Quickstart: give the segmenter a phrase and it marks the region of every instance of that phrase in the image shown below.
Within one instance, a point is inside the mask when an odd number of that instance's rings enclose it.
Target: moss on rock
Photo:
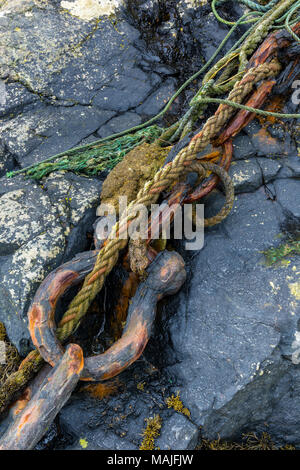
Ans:
[[[129,203],[134,200],[139,190],[144,186],[145,182],[151,180],[160,167],[161,168],[169,151],[169,147],[162,148],[156,144],[143,143],[129,152],[121,162],[110,172],[103,185],[101,197],[101,202],[113,205],[118,211],[118,200],[119,196],[127,196]]]

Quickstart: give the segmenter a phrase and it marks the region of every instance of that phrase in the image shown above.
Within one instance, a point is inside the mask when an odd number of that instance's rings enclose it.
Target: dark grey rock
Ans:
[[[275,387],[274,394],[276,398],[276,402],[272,414],[268,416],[265,426],[261,425],[259,432],[267,431],[272,436],[273,440],[280,445],[284,445],[288,442],[291,445],[295,445],[299,449],[300,435],[299,429],[300,413],[300,400],[299,396],[300,376],[299,366],[297,367],[290,367],[288,371],[281,377],[279,379]]]
[[[35,111],[26,113],[21,116],[17,116],[8,122],[2,134],[2,138],[10,152],[15,155],[22,166],[26,166],[37,163],[46,158],[76,145],[85,137],[95,132],[98,128],[112,117],[115,113],[108,111],[101,111],[88,107],[82,107],[82,106],[51,108],[44,106]]]
[[[256,160],[262,172],[263,177],[263,181],[264,183],[268,183],[274,179],[275,179],[279,172],[282,167],[282,164],[281,159],[278,159],[274,160],[270,158],[257,158]]]
[[[90,178],[79,177],[75,175],[58,173],[50,176],[42,187],[31,181],[26,181],[21,177],[10,180],[4,178],[0,187],[0,193],[4,191],[0,197],[0,256],[1,260],[0,271],[1,284],[0,291],[0,320],[4,322],[10,339],[24,355],[28,346],[30,337],[28,332],[26,315],[28,306],[38,286],[47,274],[61,263],[71,258],[76,252],[83,251],[87,246],[86,232],[90,230],[95,219],[101,188],[101,182]]]
[[[300,177],[300,158],[297,153],[296,151],[293,155],[289,155],[288,157],[284,157],[281,159],[282,167],[278,175],[279,178],[281,178]]]
[[[229,173],[232,179],[234,185],[235,193],[250,192],[255,190],[259,188],[262,184],[262,175],[261,170],[256,160],[243,160],[241,161],[233,162],[230,168]]]
[[[4,87],[5,99],[0,100],[0,118],[8,115],[11,117],[19,113],[24,111],[24,109],[32,108],[34,103],[37,103],[39,100],[38,96],[28,90],[20,83],[5,83],[3,80],[2,84]]]
[[[112,119],[105,125],[101,127],[96,133],[102,138],[106,137],[112,134],[123,131],[127,129],[141,124],[141,117],[137,114],[133,112],[127,112]]]
[[[250,158],[256,155],[256,151],[251,142],[250,138],[246,135],[242,133],[241,133],[235,137],[233,141],[233,156],[234,160],[238,160]]]
[[[284,209],[292,214],[296,217],[300,217],[300,179],[281,179],[275,181],[274,184],[276,195],[277,200]]]
[[[108,86],[103,86],[101,90],[96,94],[93,100],[93,105],[101,109],[112,110],[119,112],[123,112],[138,106],[144,101],[151,92],[152,86],[157,84],[158,76],[157,76],[154,84],[149,81],[149,76],[140,69],[136,68],[126,70],[126,76],[117,75],[115,79],[110,82]]]
[[[80,450],[84,449],[89,450],[108,450],[112,449],[117,450],[132,450],[137,448],[132,443],[125,439],[122,439],[111,430],[107,429],[99,424],[96,428],[93,425],[94,411],[91,406],[87,409],[82,409],[82,405],[81,402],[78,406],[81,412],[77,413],[73,406],[68,406],[64,408],[63,412],[60,416],[60,424],[70,434],[74,435],[73,444],[66,448],[69,450]]]
[[[237,196],[233,211],[222,225],[207,231],[203,251],[193,253],[187,260],[191,275],[190,280],[174,302],[166,308],[166,312],[174,312],[170,317],[165,317],[166,336],[161,340],[168,344],[162,355],[161,365],[180,385],[180,394],[184,404],[191,412],[191,420],[202,428],[203,434],[211,438],[236,438],[245,430],[258,430],[270,418],[276,420],[276,404],[279,397],[275,391],[276,385],[287,373],[291,379],[286,379],[283,393],[288,394],[293,388],[292,370],[297,369],[287,358],[291,356],[300,314],[299,302],[295,301],[299,261],[296,257],[284,267],[267,268],[262,251],[278,243],[277,238],[285,218],[279,204],[267,200],[263,191],[259,190],[251,194],[242,194]],[[281,440],[287,442],[287,436],[280,432]],[[295,422],[293,426],[297,437]]]
[[[15,169],[15,160],[14,158],[7,149],[5,145],[0,141],[0,177],[6,174],[6,172],[10,171],[14,169]]]
[[[183,415],[177,413],[172,415],[171,417],[164,422],[161,431],[161,436],[157,439],[156,444],[160,450],[191,450],[195,448],[198,442],[199,436],[199,429]]]
[[[268,126],[267,128],[263,127],[255,120],[254,120],[243,129],[248,135],[251,140],[252,144],[256,151],[257,156],[262,157],[262,156],[271,157],[279,157],[293,155],[295,154],[296,150],[294,141],[288,131],[288,130],[279,125]]]
[[[170,78],[142,104],[137,108],[137,112],[143,116],[147,116],[151,117],[155,115],[160,111],[175,92],[176,86],[175,88],[175,83],[174,79]]]
[[[71,445],[78,445],[80,439],[86,439],[91,447],[101,449],[139,449],[143,439],[143,431],[146,426],[146,419],[160,414],[163,423],[168,421],[174,411],[168,410],[164,399],[171,395],[170,385],[166,377],[162,376],[155,367],[144,358],[134,364],[118,377],[118,381],[113,384],[119,390],[110,396],[102,399],[92,398],[88,392],[83,390],[73,396],[69,402],[61,411],[59,415],[59,421],[62,431],[73,438]],[[143,383],[143,390],[137,386]],[[165,431],[160,434],[165,436]]]
[[[129,113],[126,117],[118,116],[119,121],[111,122],[111,128],[127,126],[127,124],[141,122],[140,117],[134,114],[134,110],[155,93],[160,84],[166,81],[166,87],[171,86],[168,78],[171,72],[171,67],[160,67],[159,58],[154,54],[149,53],[139,31],[120,15],[113,20],[106,17],[96,20],[86,21],[68,12],[55,3],[41,5],[32,0],[28,2],[22,2],[12,11],[5,7],[3,14],[9,22],[9,29],[12,33],[7,36],[7,25],[0,24],[0,36],[3,40],[3,59],[0,69],[0,76],[5,77],[5,101],[1,98],[0,112],[4,119],[1,129],[1,136],[8,150],[21,166],[28,166],[76,145],[93,134],[119,112]],[[157,109],[164,105],[164,100],[168,98],[168,89],[158,93]],[[147,62],[148,69],[143,70],[142,62]],[[148,111],[152,114],[153,107]],[[109,132],[107,128],[103,135]]]

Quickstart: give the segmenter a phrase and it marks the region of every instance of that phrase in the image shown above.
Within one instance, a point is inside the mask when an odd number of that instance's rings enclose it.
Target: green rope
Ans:
[[[224,104],[229,105],[237,109],[241,109],[245,110],[264,116],[271,116],[284,119],[288,119],[293,118],[300,119],[300,114],[277,113],[263,110],[257,108],[253,108],[248,106],[236,103],[232,101],[226,99],[210,98],[202,98],[198,101],[205,103],[209,103]]]
[[[229,58],[231,52],[236,54],[238,50],[237,48],[244,39],[255,27],[259,20],[257,19],[255,24],[237,41],[222,59],[217,62],[205,76],[202,81],[202,85],[197,93],[190,102],[190,108],[180,120],[176,131],[170,139],[170,142],[174,142],[182,139],[191,131],[194,124],[204,112],[207,106],[199,105],[198,95],[204,97],[208,95],[208,93],[213,94],[222,94],[227,92],[239,78],[238,76],[232,81],[223,87],[215,83],[210,77],[221,69],[223,65]],[[244,23],[242,21],[250,15],[257,14],[261,16],[260,12],[249,12],[240,17],[223,40],[227,41],[239,25]],[[216,51],[215,56],[219,53],[222,45],[222,43]],[[205,65],[210,65],[212,61]]]
[[[272,26],[277,19],[285,12],[290,10],[295,2],[295,0],[281,0],[275,7],[265,14],[261,22],[251,35],[246,39],[243,45],[239,56],[240,60],[239,72],[245,70],[248,60],[248,56],[254,52],[258,45],[267,35]]]
[[[282,28],[284,20],[286,20],[284,25],[288,31],[293,37],[297,41],[299,42],[299,38],[291,29],[289,22],[289,20],[294,12],[298,9],[299,2],[292,8],[292,11],[288,11],[283,15],[279,18],[275,19],[275,23],[279,23],[279,25],[274,25],[269,29],[278,29]],[[253,10],[255,10],[251,13],[262,13],[264,12],[269,13],[273,7],[277,8],[276,7],[280,0],[273,0],[264,6],[255,3],[250,0],[235,0],[241,3],[243,3]],[[228,0],[212,0],[212,10],[215,16],[218,20],[220,22],[227,25],[232,25],[236,23],[228,21],[221,17],[216,9],[216,5],[219,5]],[[249,23],[255,21],[255,19],[250,19],[242,23],[243,24]],[[296,19],[292,26],[298,21]]]
[[[207,107],[207,103],[198,99],[198,97],[206,97],[208,94],[213,95],[223,94],[230,90],[240,78],[246,66],[248,57],[266,35],[277,17],[281,15],[285,8],[289,8],[286,2],[281,1],[279,4],[278,0],[275,2],[271,2],[267,11],[264,15],[260,12],[253,12],[247,13],[262,16],[261,19],[255,19],[255,22],[234,45],[222,59],[210,69],[202,81],[203,85],[190,103],[191,108],[183,117],[180,121],[180,125],[170,141],[173,142],[178,138],[182,139],[187,134],[191,131],[194,124]],[[239,70],[237,74],[233,76],[231,80],[227,80],[222,84],[223,77],[221,76],[215,83],[212,79],[221,68],[228,63],[230,56],[234,58],[236,54],[239,54]],[[230,78],[230,65],[227,66],[223,74],[226,78]],[[247,14],[241,17],[234,25],[233,28],[239,24],[245,24],[244,20]],[[236,48],[245,40],[246,40],[244,45],[240,48]],[[216,0],[213,0],[212,7],[216,5]]]
[[[300,43],[300,39],[294,32],[291,28],[289,23],[290,21],[290,19],[293,14],[293,13],[300,8],[300,1],[298,1],[296,5],[291,9],[286,18],[285,22],[285,26],[286,28],[296,41]]]
[[[268,33],[275,21],[283,21],[289,13],[289,9],[283,16],[280,16],[285,9],[290,7],[294,0],[287,2],[276,0],[276,2],[269,2],[266,12],[263,16],[261,12],[256,11],[250,13],[262,16],[261,19],[255,19],[255,23],[251,26],[220,61],[211,68],[202,81],[203,84],[196,96],[192,100],[190,104],[192,108],[183,116],[179,127],[171,140],[172,142],[180,136],[180,140],[189,132],[191,131],[194,123],[206,109],[207,104],[198,100],[198,95],[205,97],[209,94],[214,95],[223,94],[230,90],[240,78],[246,66],[249,56],[261,41]],[[230,80],[222,84],[222,75],[215,84],[211,79],[223,66],[230,58],[231,53],[233,58],[239,52],[239,72]],[[244,16],[238,20],[238,24],[245,24]],[[213,12],[215,6],[217,1],[213,0],[212,4]],[[299,0],[290,13],[291,15],[299,3]],[[245,39],[245,43],[241,48],[237,48]],[[204,89],[209,82],[210,84],[209,89]],[[228,74],[228,65],[224,75]]]
[[[213,0],[211,6],[213,12],[215,16],[219,22],[230,26],[235,25],[235,22],[230,21],[226,20],[220,16],[216,8],[216,5],[218,0]],[[245,24],[250,23],[254,21],[256,21],[256,19],[251,18],[247,20],[242,22],[241,24]],[[255,13],[262,14],[264,13],[257,10]],[[243,0],[237,0],[239,2]],[[253,13],[255,12],[251,12],[249,13]],[[226,0],[221,0],[224,1]],[[277,1],[279,0],[275,0]]]
[[[39,180],[54,171],[59,171],[68,170],[90,176],[97,174],[106,169],[111,169],[124,158],[125,155],[134,148],[144,142],[153,143],[161,134],[163,129],[156,126],[150,126],[143,130],[139,131],[132,135],[127,135],[106,144],[96,145],[91,149],[81,152],[76,155],[62,157],[50,162],[42,162],[33,166],[29,169],[25,169],[27,176],[33,179]],[[14,174],[8,174],[8,176],[14,176]]]
[[[250,0],[238,0],[239,2],[244,4],[249,8],[256,11],[262,12],[266,12],[269,10],[278,3],[279,0],[273,0],[266,5],[261,5]],[[219,5],[227,1],[228,0],[217,0],[216,4]]]

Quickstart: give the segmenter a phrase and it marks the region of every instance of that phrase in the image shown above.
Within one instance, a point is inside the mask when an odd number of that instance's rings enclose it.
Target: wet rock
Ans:
[[[137,108],[137,112],[142,115],[148,116],[148,117],[156,115],[160,111],[162,107],[163,102],[164,106],[175,92],[176,87],[174,79],[170,78],[164,83],[162,87],[161,87],[156,91],[142,104]]]
[[[112,117],[114,113],[96,110],[89,107],[82,107],[82,106],[51,108],[47,106],[43,106],[33,112],[25,113],[10,120],[3,126],[2,138],[11,154],[15,155],[16,158],[22,167],[34,164],[52,155],[63,151],[68,148],[73,147],[80,143],[83,138],[91,134]]]
[[[14,158],[7,150],[4,144],[0,141],[0,177],[6,174],[6,172],[12,170],[15,166],[15,162]]]
[[[125,113],[112,119],[105,125],[100,128],[96,133],[102,138],[103,138],[115,133],[121,132],[129,128],[139,125],[142,121],[140,116],[136,113],[130,112]]]
[[[0,117],[8,116],[13,117],[19,113],[29,108],[33,109],[35,103],[39,102],[38,96],[31,92],[27,89],[20,83],[6,83],[2,80],[1,84],[4,90],[5,95],[0,102]]]
[[[287,157],[283,157],[281,160],[282,168],[278,176],[282,178],[299,177],[300,177],[300,158],[296,150],[294,154]]]
[[[93,99],[93,105],[97,106],[98,108],[111,110],[119,112],[123,112],[136,107],[148,97],[152,89],[159,81],[159,77],[153,74],[150,81],[147,74],[137,67],[125,71],[126,75],[124,77],[117,74],[116,78],[111,81],[108,86],[104,86],[103,89],[98,92]]]
[[[146,426],[146,419],[158,415],[162,418],[162,423],[167,422],[174,413],[173,409],[168,411],[165,399],[171,394],[168,379],[163,375],[149,362],[144,357],[118,376],[118,380],[102,385],[94,385],[94,391],[82,390],[75,394],[59,414],[59,421],[62,431],[66,433],[72,437],[71,448],[79,448],[81,439],[88,442],[88,448],[105,449],[133,449],[138,450],[143,440],[143,431]],[[185,425],[185,433],[191,437],[191,426]],[[161,436],[167,435],[169,430],[161,431]]]
[[[295,143],[286,129],[281,126],[273,125],[274,126],[263,127],[255,120],[246,126],[244,130],[248,135],[251,140],[252,144],[256,151],[257,156],[278,157],[293,155],[295,154]]]
[[[96,9],[97,2],[84,10],[84,3],[78,0],[75,14],[71,15],[68,9],[61,8],[60,2],[45,3],[37,0],[19,3],[17,8],[11,8],[7,5],[2,7],[1,13],[0,36],[3,47],[3,60],[0,66],[0,76],[4,77],[5,101],[1,99],[0,110],[3,121],[1,125],[1,137],[7,149],[20,166],[27,166],[74,146],[91,135],[106,135],[112,129],[141,122],[141,118],[135,113],[135,109],[165,83],[170,87],[170,82],[166,81],[170,74],[170,68],[159,67],[154,73],[159,58],[155,55],[148,52],[139,31],[120,15],[114,18],[104,17],[99,19],[100,9]],[[160,91],[156,107],[158,111],[169,97],[169,88]],[[93,6],[95,15],[88,19],[86,10]],[[110,120],[120,112],[126,117],[118,116],[117,121]],[[100,129],[110,121],[109,127]]]
[[[298,423],[300,419],[300,410],[299,387],[300,382],[299,369],[291,366],[289,370],[281,377],[279,379],[274,391],[274,394],[277,399],[272,414],[268,416],[267,423],[265,426],[261,425],[259,431],[261,432],[266,431],[280,444],[285,444],[286,442],[299,448],[300,436]]]
[[[278,174],[280,170],[282,167],[281,159],[274,160],[269,158],[257,158],[256,160],[262,172],[263,177],[263,181],[264,183],[268,183],[274,179]]]
[[[60,424],[67,432],[73,436],[73,443],[66,449],[77,450],[85,449],[88,450],[107,450],[111,449],[118,450],[132,450],[137,448],[132,443],[125,438],[122,439],[111,430],[107,429],[99,424],[96,428],[94,423],[95,419],[95,410],[97,415],[98,410],[94,408],[96,404],[95,402],[93,407],[87,404],[86,408],[82,408],[82,403],[77,403],[80,413],[73,405],[65,407],[60,417]]]
[[[251,142],[250,138],[242,132],[241,133],[237,135],[234,139],[233,144],[233,152],[234,160],[239,160],[243,159],[250,158],[256,155],[256,151]]]
[[[279,204],[283,207],[285,211],[289,212],[295,217],[300,217],[300,184],[299,180],[295,179],[291,179],[287,180],[281,179],[274,182],[274,185],[276,193],[276,197]]]
[[[162,427],[161,433],[161,437],[157,439],[156,443],[160,450],[190,450],[195,449],[198,442],[199,434],[199,429],[191,422],[184,416],[179,414],[174,413],[170,418],[165,421]]]
[[[276,421],[276,404],[281,398],[275,390],[279,379],[286,377],[280,393],[289,394],[293,388],[292,370],[298,368],[290,361],[300,313],[296,287],[300,267],[298,258],[294,258],[282,267],[266,267],[262,251],[278,244],[277,238],[286,217],[280,205],[267,199],[263,191],[260,189],[252,193],[238,195],[232,212],[222,225],[207,231],[203,250],[192,254],[190,258],[186,257],[191,274],[190,281],[166,310],[173,313],[169,318],[166,313],[164,325],[167,331],[164,341],[169,344],[161,356],[161,365],[180,385],[181,399],[191,412],[191,420],[202,428],[203,435],[213,438],[221,437],[233,439],[245,431],[260,429],[269,418]],[[289,431],[297,437],[296,422]],[[281,442],[287,441],[287,436],[280,434]]]
[[[188,34],[186,37],[184,33],[189,32],[189,37],[193,38],[194,45],[199,49],[204,61],[208,61],[228,32],[228,27],[217,20],[213,14],[209,4],[206,0],[198,2],[193,0],[179,0],[176,7],[180,18],[184,26],[183,37],[179,38],[188,42]],[[227,4],[222,6],[220,10],[224,17],[228,16],[228,12],[230,12],[230,17],[238,19],[243,13],[242,8],[234,2],[226,2]],[[234,33],[224,47],[224,52],[225,51],[232,47],[238,38]],[[188,45],[184,44],[188,51],[189,50]]]
[[[86,233],[92,228],[101,190],[101,182],[93,179],[79,177],[71,174],[57,174],[50,177],[44,185],[39,185],[31,181],[26,181],[21,177],[10,180],[3,178],[0,182],[0,255],[1,259],[0,276],[1,280],[0,295],[0,319],[5,323],[10,340],[19,348],[21,353],[25,354],[29,344],[30,336],[27,329],[27,309],[36,289],[45,276],[58,265],[73,256],[87,247]]]
[[[229,171],[229,175],[231,176],[236,194],[244,192],[249,192],[253,191],[257,189],[261,186],[262,182],[262,177],[261,173],[260,168],[256,160],[241,160],[243,161],[233,162]]]

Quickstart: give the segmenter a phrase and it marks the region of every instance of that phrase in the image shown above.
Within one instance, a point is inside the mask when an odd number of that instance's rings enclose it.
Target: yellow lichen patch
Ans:
[[[139,382],[137,385],[137,389],[141,391],[144,391],[145,383],[146,382]]]
[[[191,8],[195,8],[206,5],[207,4],[207,0],[186,0],[186,3],[187,7]]]
[[[149,418],[145,420],[147,424],[145,429],[143,431],[142,435],[144,436],[140,448],[140,450],[158,450],[155,446],[155,439],[160,435],[160,431],[162,424],[162,420],[160,416],[156,414],[153,418]]]
[[[1,341],[0,348],[0,386],[4,384],[9,375],[16,371],[20,363],[20,358],[17,349],[10,343],[8,341],[6,337],[6,330],[4,324],[0,322],[0,343]],[[1,356],[4,355],[4,358]]]
[[[185,407],[184,406],[180,398],[180,395],[178,391],[176,396],[175,397],[173,393],[172,396],[166,399],[166,403],[168,407],[168,408],[172,408],[176,411],[181,413],[187,416],[188,417],[190,417],[190,411]]]
[[[79,443],[82,448],[85,449],[88,447],[88,442],[87,440],[82,438],[82,439],[79,440]]]
[[[295,300],[300,300],[300,282],[295,282],[297,283],[291,283],[290,282],[289,287],[291,294],[297,299]]]
[[[110,173],[103,184],[101,199],[102,203],[113,205],[118,212],[118,200],[119,196],[126,196],[128,199],[128,203],[134,200],[139,190],[143,187],[145,182],[151,180],[157,171],[161,168],[170,149],[169,147],[163,148],[156,144],[143,143],[129,152],[125,157]]]

